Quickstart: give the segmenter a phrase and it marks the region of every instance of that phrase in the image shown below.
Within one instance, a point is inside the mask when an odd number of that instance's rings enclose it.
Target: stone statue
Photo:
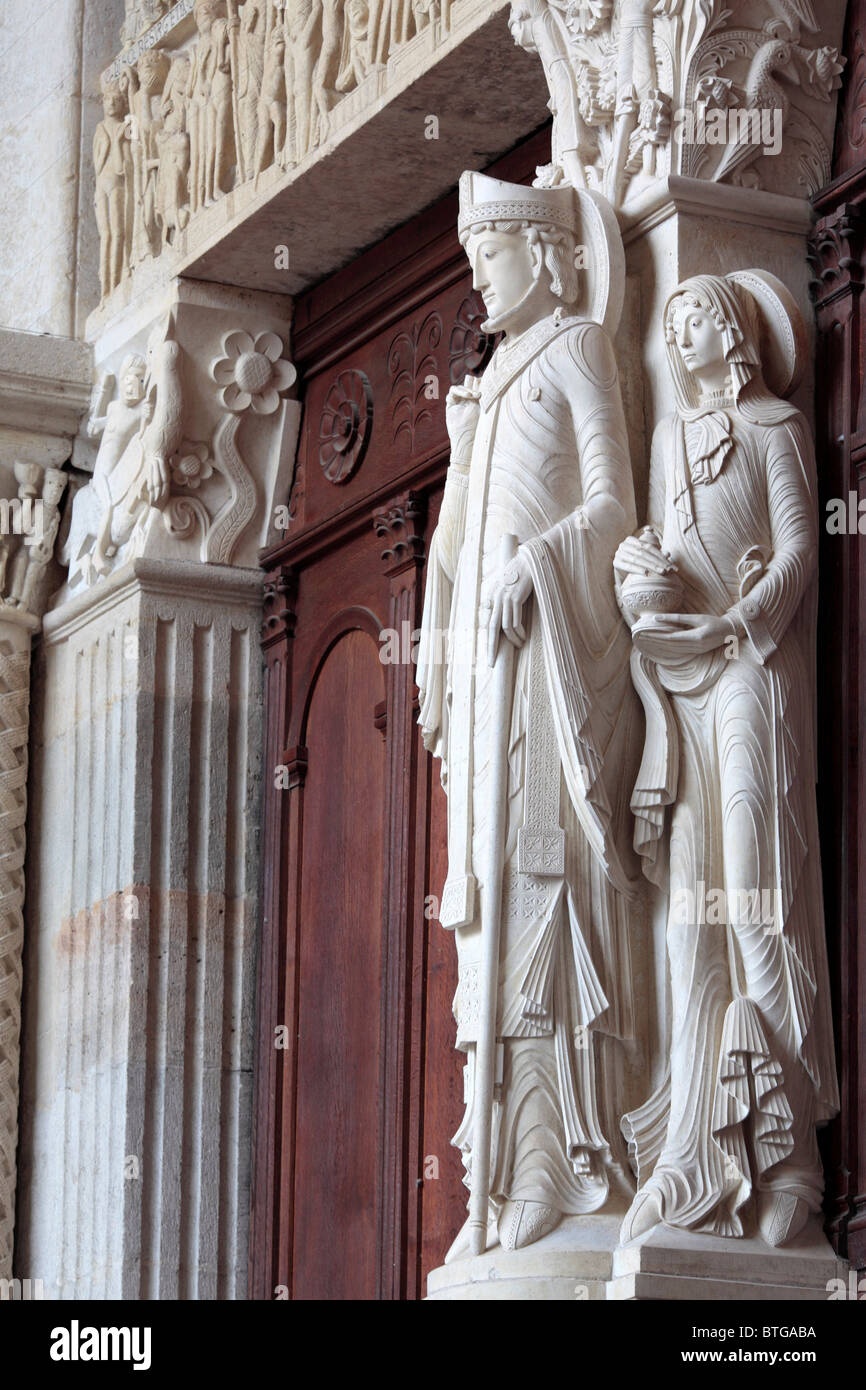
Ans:
[[[190,73],[190,60],[185,54],[173,57],[161,104],[161,124],[156,131],[158,158],[155,217],[165,244],[172,244],[188,224],[189,212],[190,137],[186,129],[186,119]]]
[[[627,1242],[659,1223],[728,1237],[753,1233],[754,1219],[769,1245],[784,1245],[820,1209],[823,1181],[814,1128],[838,1110],[823,918],[815,795],[815,616],[818,508],[814,449],[803,415],[782,397],[793,387],[806,333],[797,306],[778,280],[761,272],[743,271],[721,278],[700,275],[679,286],[665,307],[665,339],[676,392],[676,411],[658,425],[653,439],[648,530],[620,545],[616,558],[624,615],[632,627],[634,678],[646,710],[646,748],[633,796],[636,844],[649,877],[669,892],[667,951],[670,981],[670,1066],[659,1090],[623,1120],[641,1183],[621,1234]]]
[[[107,296],[119,285],[129,265],[129,254],[132,232],[133,172],[127,104],[123,89],[118,82],[105,82],[103,90],[104,119],[98,124],[94,133],[93,152],[95,179],[95,211],[100,240],[100,275],[102,295]]]
[[[366,78],[369,69],[368,62],[368,40],[370,9],[370,0],[347,0],[339,71],[336,82],[336,91],[343,93],[353,90]]]
[[[237,93],[238,123],[243,152],[243,163],[247,176],[257,168],[256,157],[258,143],[259,109],[265,65],[265,48],[268,26],[268,0],[245,0],[240,13],[240,27],[238,33],[238,86]]]
[[[172,0],[126,0],[126,13],[125,20],[121,33],[121,40],[125,48],[132,44],[143,32],[159,19],[170,9]]]
[[[226,0],[196,0],[194,11],[199,36],[193,51],[189,83],[188,125],[191,163],[190,178],[191,207],[193,212],[217,200],[226,190],[224,185],[237,156],[235,147],[233,89],[233,37],[238,20],[226,18]]]
[[[513,0],[509,21],[509,26],[515,42],[529,53],[538,54],[543,64],[550,92],[550,108],[555,119],[552,140],[552,167],[555,171],[554,180],[561,178],[578,188],[586,187],[586,165],[591,164],[597,155],[597,137],[584,119],[580,107],[580,93],[574,79],[568,32],[561,6],[548,0]]]
[[[321,39],[318,56],[313,76],[313,90],[318,123],[314,139],[320,144],[327,136],[329,125],[329,114],[332,106],[337,99],[337,83],[340,69],[343,23],[343,0],[321,0]]]
[[[68,481],[66,473],[61,469],[47,468],[44,473],[37,524],[31,534],[26,535],[13,567],[12,581],[6,602],[27,612],[41,614],[45,597],[43,581],[49,565],[54,557],[54,551],[61,520],[60,503]]]
[[[447,420],[452,452],[440,517],[430,550],[418,672],[424,745],[440,759],[448,800],[448,875],[440,910],[442,925],[454,929],[458,953],[457,1046],[467,1053],[466,1114],[454,1141],[462,1150],[471,1196],[469,1222],[448,1257],[457,1260],[470,1238],[475,1254],[495,1235],[511,1251],[547,1235],[566,1215],[625,1210],[634,1189],[620,1129],[623,1102],[622,1049],[634,1026],[628,914],[639,871],[629,843],[631,823],[624,770],[637,765],[640,713],[629,677],[630,641],[619,617],[610,567],[619,543],[634,529],[635,509],[626,430],[613,351],[603,322],[610,284],[621,286],[621,246],[612,213],[600,199],[565,188],[541,190],[465,173],[460,186],[460,235],[489,315],[484,331],[505,333],[481,382],[471,378],[448,394]],[[608,266],[616,249],[620,271],[598,277],[604,292],[588,303],[577,243],[593,245],[593,264]],[[501,1083],[494,1097],[481,1069],[482,1052],[492,1061],[496,1044]],[[482,1025],[486,978],[495,1013],[495,1037]],[[496,671],[513,650],[513,690],[501,687]],[[490,927],[500,938],[490,977],[483,972]],[[517,553],[502,569],[502,539],[512,537]],[[476,1184],[487,1167],[490,1208]],[[501,918],[490,921],[490,906],[501,894]],[[485,1087],[493,1113],[485,1122]]]
[[[274,24],[269,31],[264,56],[263,76],[260,86],[257,122],[257,142],[253,160],[248,167],[258,176],[269,164],[285,160],[285,152],[287,125],[287,106],[285,80],[286,68],[286,45],[285,32],[282,25]]]
[[[314,138],[313,126],[314,106],[313,92],[314,76],[319,52],[317,39],[322,11],[322,0],[286,0],[285,22],[288,39],[287,53],[291,63],[291,79],[287,83],[293,107],[294,138],[292,155],[294,163],[300,162],[313,146]]]
[[[160,120],[154,109],[154,101],[163,91],[170,69],[170,58],[163,50],[153,47],[142,52],[137,65],[128,67],[129,103],[132,119],[130,126],[134,197],[134,215],[132,239],[132,263],[136,264],[147,256],[159,254],[160,238],[157,220],[157,175],[159,160],[158,132]]]
[[[134,354],[126,359],[121,370],[120,399],[109,404],[105,417],[92,419],[89,432],[103,435],[91,482],[79,491],[74,499],[72,521],[63,560],[69,565],[69,585],[92,584],[109,572],[121,548],[125,546],[153,509],[162,508],[169,497],[170,461],[182,441],[182,397],[181,350],[166,324],[158,324],[149,337],[146,357]]]

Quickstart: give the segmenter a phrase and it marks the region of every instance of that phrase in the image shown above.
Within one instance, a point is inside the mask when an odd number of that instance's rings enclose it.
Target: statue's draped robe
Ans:
[[[813,1126],[836,1112],[838,1099],[832,1044],[814,782],[815,571],[817,556],[817,508],[814,453],[802,415],[768,395],[763,409],[722,411],[685,421],[677,414],[661,422],[654,437],[650,481],[650,516],[685,585],[684,612],[738,616],[747,631],[736,650],[658,666],[634,652],[635,680],[646,698],[651,730],[633,802],[638,817],[635,841],[651,878],[670,887],[668,942],[672,995],[671,1068],[659,1090],[623,1122],[638,1163],[639,1179],[653,1190],[668,1224],[728,1235],[743,1234],[742,1209],[753,1189],[788,1189],[818,1210],[823,1185]],[[664,862],[664,808],[670,805],[669,869]]]
[[[627,1195],[631,1183],[618,1122],[622,1109],[621,1042],[634,1036],[628,919],[637,864],[630,850],[629,789],[641,719],[629,676],[630,642],[613,593],[612,557],[636,520],[627,439],[612,348],[603,330],[593,323],[550,317],[509,348],[499,347],[486,373],[469,468],[452,463],[429,559],[418,677],[425,746],[440,758],[448,800],[449,873],[441,907],[442,924],[456,929],[460,980],[455,1002],[457,1045],[468,1053],[466,1114],[454,1142],[461,1147],[471,1184],[474,1055],[477,1036],[481,913],[488,848],[490,738],[508,736],[508,805],[497,1036],[504,1041],[495,1114],[491,1197],[536,1200],[572,1214],[599,1209],[613,1188]],[[514,533],[533,577],[533,595],[523,610],[528,639],[517,655],[510,731],[491,727],[491,674],[486,655],[490,589],[499,574],[500,539]],[[517,856],[520,829],[528,836],[525,861]]]

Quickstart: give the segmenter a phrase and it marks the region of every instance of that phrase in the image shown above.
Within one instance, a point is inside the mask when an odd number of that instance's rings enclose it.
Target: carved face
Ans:
[[[467,253],[473,268],[473,287],[481,293],[490,318],[499,318],[517,306],[533,287],[537,277],[532,253],[523,235],[518,232],[484,231],[470,237],[467,246]]]
[[[134,405],[140,402],[144,394],[144,377],[146,368],[144,363],[140,362],[129,367],[124,375],[122,383],[122,393],[124,402],[129,405]]]
[[[717,377],[725,374],[727,367],[722,335],[712,315],[702,307],[680,303],[674,309],[672,320],[676,343],[685,366],[690,373],[703,377]]]
[[[103,105],[104,113],[107,118],[121,118],[125,113],[125,103],[123,95],[119,88],[113,86],[105,89],[103,95]]]

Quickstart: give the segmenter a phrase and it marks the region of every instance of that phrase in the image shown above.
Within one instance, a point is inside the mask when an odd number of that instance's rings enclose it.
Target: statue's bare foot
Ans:
[[[653,1192],[645,1190],[637,1193],[623,1222],[620,1233],[621,1244],[626,1244],[644,1234],[661,1222],[661,1213],[657,1197]]]
[[[759,1227],[764,1240],[770,1245],[777,1247],[784,1245],[802,1231],[809,1217],[809,1209],[807,1203],[790,1191],[780,1190],[760,1194],[758,1200],[758,1211]]]
[[[537,1241],[554,1229],[562,1219],[562,1213],[556,1209],[538,1202],[519,1200],[506,1200],[499,1215],[498,1228],[499,1238],[503,1249],[508,1250],[520,1249]]]

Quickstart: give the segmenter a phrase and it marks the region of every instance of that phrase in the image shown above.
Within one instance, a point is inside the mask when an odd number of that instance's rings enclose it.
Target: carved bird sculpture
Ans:
[[[753,57],[745,83],[743,110],[773,113],[773,121],[780,121],[783,132],[791,103],[784,82],[805,88],[810,96],[828,101],[832,91],[839,87],[842,67],[836,50],[831,48],[806,49],[787,39],[773,39],[761,45]],[[754,142],[747,137],[728,144],[712,178],[719,181],[744,168],[762,154],[763,144]],[[789,0],[788,9],[808,10],[811,14],[810,0]]]
[[[819,28],[811,0],[772,0],[773,8],[780,13],[765,23],[765,31],[778,38],[788,38],[795,43],[799,42],[801,27],[810,32],[816,32]]]

